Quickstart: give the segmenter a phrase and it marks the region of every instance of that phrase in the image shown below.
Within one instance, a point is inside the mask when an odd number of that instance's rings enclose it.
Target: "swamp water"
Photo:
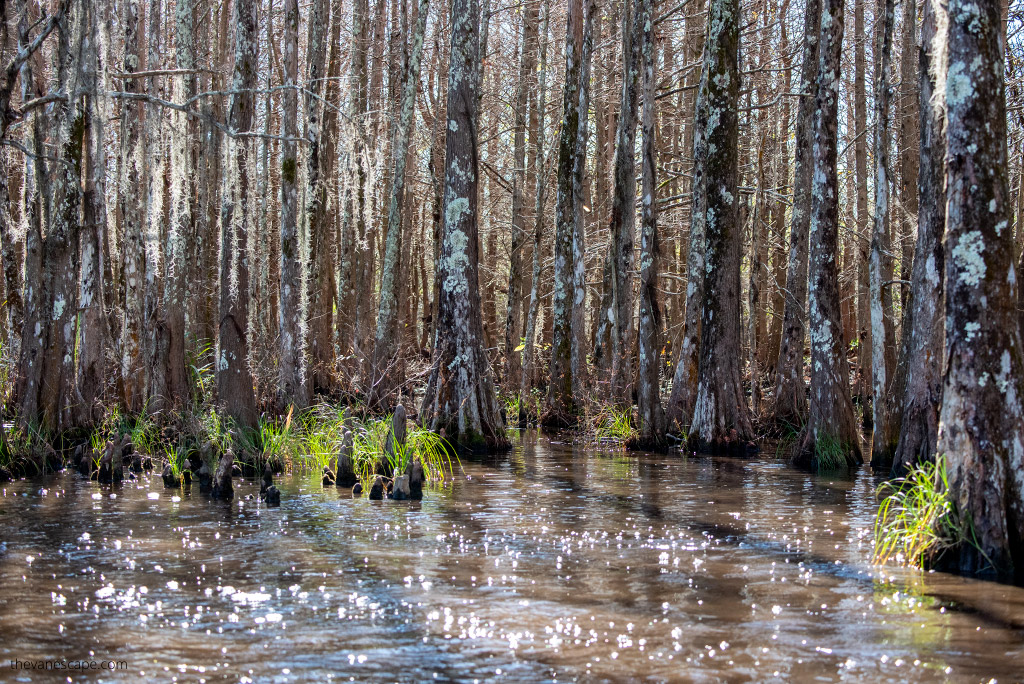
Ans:
[[[491,462],[465,462],[453,483],[418,502],[373,502],[320,483],[318,474],[296,472],[280,478],[281,508],[266,509],[258,500],[258,480],[235,480],[236,498],[231,504],[164,488],[157,473],[110,489],[72,473],[0,484],[0,681],[556,681],[983,681],[1024,680],[1024,589],[952,576],[870,567],[875,489],[881,480],[866,468],[851,476],[815,476],[793,471],[767,453],[755,459],[639,455],[574,448],[525,432],[513,453]],[[10,668],[13,660],[122,660],[127,670],[40,673]]]

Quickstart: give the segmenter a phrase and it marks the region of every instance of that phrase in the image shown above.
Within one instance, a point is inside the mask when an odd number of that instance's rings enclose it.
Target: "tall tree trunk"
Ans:
[[[309,46],[307,55],[306,136],[308,145],[307,162],[307,208],[310,272],[308,298],[308,332],[311,391],[328,391],[333,389],[332,371],[335,357],[333,339],[333,311],[335,300],[335,261],[334,216],[329,212],[335,175],[340,97],[340,3],[334,1],[333,20],[328,15],[329,0],[317,0],[313,6],[309,30]],[[329,23],[331,28],[330,39],[331,56],[324,71],[328,44],[327,29]]]
[[[58,88],[64,92],[75,94],[54,104],[54,125],[56,157],[53,163],[53,181],[49,188],[42,188],[53,198],[43,248],[42,268],[43,313],[49,315],[49,324],[42,356],[42,375],[39,387],[39,415],[22,415],[23,420],[38,419],[43,429],[60,430],[71,427],[76,392],[74,351],[77,332],[79,255],[77,247],[81,223],[81,185],[85,127],[85,118],[79,93],[81,84],[83,26],[85,7],[73,5],[58,25],[56,47],[54,54]]]
[[[868,0],[855,0],[854,50],[855,73],[854,78],[854,120],[856,127],[853,140],[856,196],[855,212],[859,254],[857,261],[858,343],[859,386],[855,393],[859,396],[866,426],[871,423],[871,356],[872,344],[870,322],[869,256],[870,252],[868,202],[868,184],[867,153],[868,147],[867,116],[864,5]]]
[[[508,445],[483,342],[478,269],[479,247],[477,223],[478,173],[478,109],[479,70],[479,0],[453,0],[451,7],[452,30],[448,92],[442,249],[436,278],[439,282],[438,322],[433,365],[421,405],[420,420],[423,426],[443,434],[462,447],[476,451],[502,449]]]
[[[281,406],[293,405],[300,409],[309,404],[310,397],[303,326],[303,307],[302,286],[305,265],[298,227],[298,51],[299,11],[298,0],[285,0],[283,64],[284,70],[282,151],[281,166],[280,293],[279,326],[280,342],[278,398]]]
[[[405,179],[410,139],[425,29],[429,7],[428,0],[420,0],[419,17],[412,41],[412,47],[405,73],[399,114],[393,137],[393,174],[388,216],[385,254],[382,267],[371,385],[368,389],[368,403],[371,407],[390,408],[396,399],[394,391],[402,379],[397,377],[394,369],[399,341],[399,298],[402,290],[400,261],[403,241],[402,206],[405,200]]]
[[[631,3],[624,3],[622,15],[622,66],[623,70],[614,164],[614,186],[612,199],[610,232],[611,300],[610,314],[612,318],[610,333],[612,400],[631,404],[632,397],[633,373],[631,368],[634,306],[633,287],[636,197],[635,146],[637,119],[637,94],[641,63],[641,34],[643,30],[640,5],[631,8]]]
[[[543,0],[544,12],[540,36],[539,59],[539,84],[535,109],[537,122],[535,127],[531,126],[536,131],[536,150],[534,154],[535,168],[535,193],[531,287],[524,339],[523,364],[520,386],[520,423],[528,418],[529,393],[533,378],[536,330],[540,300],[540,284],[545,196],[547,182],[545,171],[545,128],[548,32],[550,15],[549,0]]]
[[[25,427],[38,422],[40,407],[40,389],[43,377],[43,355],[50,318],[42,288],[44,246],[42,228],[46,213],[44,206],[49,197],[46,177],[45,152],[46,132],[49,128],[50,118],[45,107],[34,112],[29,142],[33,154],[26,157],[25,191],[26,213],[25,258],[25,308],[15,392],[19,419]],[[23,101],[43,96],[46,90],[41,51],[25,62],[21,72]],[[19,20],[19,49],[24,49],[29,43],[29,28],[39,9],[34,4],[25,7]]]
[[[509,255],[509,274],[504,343],[505,371],[505,385],[511,389],[520,385],[521,364],[519,348],[522,325],[522,259],[528,236],[527,227],[526,196],[528,185],[526,142],[528,106],[534,88],[538,43],[538,31],[539,15],[536,3],[530,3],[523,6],[523,34],[514,113],[512,217],[512,240]]]
[[[795,136],[793,209],[790,230],[790,245],[787,272],[783,333],[776,370],[777,385],[775,391],[774,419],[776,423],[796,426],[802,423],[806,415],[807,398],[804,377],[805,318],[807,314],[807,281],[808,241],[812,202],[811,191],[814,162],[812,147],[814,130],[814,108],[816,103],[821,5],[820,0],[807,0],[804,18],[804,42]]]
[[[936,452],[946,457],[951,498],[962,519],[972,525],[976,544],[964,544],[960,550],[960,570],[1024,576],[1024,386],[1024,358],[1019,327],[1014,325],[1016,297],[1015,257],[1009,225],[1010,197],[1006,173],[1007,161],[1004,72],[1004,42],[1001,35],[999,2],[949,1],[945,84],[946,122],[946,243],[949,250],[945,265],[946,289],[945,373]]]
[[[727,451],[746,448],[744,443],[753,438],[753,430],[740,375],[740,274],[743,231],[739,215],[738,138],[739,132],[738,99],[740,86],[739,55],[739,0],[711,0],[709,26],[701,84],[702,91],[706,91],[708,117],[702,143],[708,146],[701,179],[705,196],[705,269],[697,391],[689,435],[690,446],[696,450]]]
[[[694,110],[692,141],[693,161],[691,186],[692,192],[689,240],[687,262],[687,282],[685,300],[685,311],[679,351],[673,378],[672,389],[667,410],[667,421],[672,429],[681,432],[689,426],[696,397],[700,354],[702,307],[704,296],[705,258],[706,186],[704,178],[708,157],[707,130],[710,113],[709,92],[705,86],[707,66],[705,62]]]
[[[86,132],[85,190],[83,198],[83,223],[81,233],[81,271],[79,285],[79,347],[77,377],[77,410],[72,418],[77,425],[91,426],[100,422],[103,416],[102,399],[106,383],[107,324],[103,283],[104,279],[107,235],[106,186],[105,180],[106,162],[103,132],[105,123],[102,99],[99,94],[102,86],[103,55],[96,44],[84,54],[83,87],[86,93],[84,108]],[[101,15],[103,6],[85,5],[87,19],[83,22],[100,45],[106,45],[109,39]]]
[[[944,322],[943,316],[945,255],[943,236],[945,225],[944,157],[945,153],[943,91],[939,89],[938,70],[944,36],[939,34],[936,14],[943,11],[934,0],[926,0],[924,4],[918,74],[921,121],[920,130],[920,171],[917,180],[920,201],[910,297],[913,307],[909,316],[909,326],[902,334],[908,338],[907,381],[903,398],[903,418],[892,469],[894,475],[899,476],[918,463],[934,458],[938,428],[939,408],[942,403]]]
[[[249,195],[249,143],[247,138],[231,137],[228,142],[227,169],[221,217],[221,272],[219,350],[216,365],[216,376],[218,397],[227,414],[242,426],[253,426],[257,419],[254,389],[248,358],[249,261],[247,252],[248,230],[253,209]],[[254,0],[234,0],[235,60],[228,126],[232,134],[250,131],[253,123],[258,56],[257,26]]]
[[[574,362],[574,349],[577,345],[578,332],[575,328],[576,288],[575,275],[576,249],[576,170],[582,175],[582,160],[578,159],[580,130],[585,124],[580,118],[580,103],[583,97],[584,47],[584,0],[569,0],[566,34],[566,63],[563,93],[563,117],[559,143],[554,270],[554,290],[552,298],[553,333],[548,391],[542,423],[549,427],[566,427],[574,422],[578,407],[574,391],[578,382],[573,376],[578,364]]]
[[[636,9],[639,24],[642,28],[640,39],[643,69],[642,160],[642,218],[640,264],[640,304],[637,351],[638,360],[637,397],[639,417],[639,443],[647,447],[659,447],[665,443],[665,417],[660,398],[659,369],[661,314],[658,299],[658,269],[659,251],[658,238],[657,187],[655,145],[656,141],[655,106],[655,69],[653,32],[654,14],[654,0],[641,0]]]
[[[170,224],[165,233],[164,252],[163,297],[157,310],[155,324],[154,371],[163,375],[163,401],[157,404],[162,408],[178,407],[188,400],[188,381],[185,363],[185,303],[189,268],[185,254],[193,237],[194,174],[195,168],[192,162],[194,122],[181,111],[172,111],[170,117]],[[174,98],[181,103],[188,102],[196,93],[195,63],[196,59],[193,24],[195,19],[194,0],[182,0],[175,5],[175,54],[177,68],[185,72],[173,78]]]
[[[891,283],[892,277],[889,210],[890,182],[889,72],[891,67],[892,40],[894,17],[894,0],[880,0],[879,6],[881,23],[877,30],[876,52],[878,56],[878,67],[875,77],[875,123],[874,145],[875,181],[875,203],[869,267],[870,276],[872,381],[873,410],[872,463],[889,464],[895,447],[894,435],[887,420],[886,407],[886,393],[892,378],[889,372],[895,365],[889,363],[887,357],[893,354],[895,344],[892,319],[886,320],[884,298],[888,298],[891,312]]]
[[[839,76],[844,26],[843,0],[824,0],[819,38],[819,67],[814,126],[814,163],[810,233],[809,289],[811,360],[810,410],[795,461],[797,466],[824,469],[860,464],[862,460],[854,412],[849,390],[849,374],[841,325],[837,261],[838,219],[837,131],[838,121]]]
[[[898,146],[900,158],[900,199],[903,210],[899,213],[903,238],[901,248],[902,253],[900,279],[910,281],[914,250],[914,236],[919,205],[918,198],[918,188],[920,127],[923,123],[924,114],[919,104],[919,48],[917,44],[917,2],[903,2],[901,43]],[[912,309],[910,295],[911,286],[901,284],[901,305],[904,310]],[[900,335],[906,335],[910,332],[907,328]]]
[[[145,198],[142,194],[122,191],[118,194],[122,225],[121,270],[124,296],[123,300],[124,324],[122,328],[120,361],[121,395],[126,409],[132,414],[142,411],[147,396],[148,374],[144,346],[145,284],[147,267],[145,250],[146,210]],[[126,99],[122,106],[120,139],[121,175],[119,189],[148,187],[148,173],[146,137],[143,131],[144,117],[144,104]],[[124,4],[124,72],[129,75],[140,69],[144,55],[144,33],[140,24],[140,0],[127,0]],[[128,92],[137,92],[142,85],[139,79],[127,78],[123,87]]]

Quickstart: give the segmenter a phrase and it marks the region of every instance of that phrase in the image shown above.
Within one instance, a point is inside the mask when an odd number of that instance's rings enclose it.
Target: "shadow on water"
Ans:
[[[268,510],[258,501],[256,481],[237,481],[235,502],[215,502],[195,491],[164,490],[158,476],[110,489],[68,474],[7,484],[0,499],[0,680],[32,680],[32,674],[9,669],[9,660],[123,660],[127,671],[64,673],[73,680],[238,681],[609,680],[635,679],[703,681],[794,679],[896,681],[1019,679],[1024,658],[1024,589],[950,576],[870,567],[876,477],[869,472],[813,475],[791,471],[766,451],[752,459],[593,451],[524,431],[513,452],[499,459],[467,459],[455,480],[420,502],[373,502],[321,484],[314,473],[293,472],[280,479],[282,507]]]

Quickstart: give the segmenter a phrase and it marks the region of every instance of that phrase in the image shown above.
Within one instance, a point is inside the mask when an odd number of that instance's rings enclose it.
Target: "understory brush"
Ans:
[[[934,462],[918,464],[903,478],[884,483],[879,488],[879,495],[882,499],[875,519],[873,560],[877,565],[891,562],[917,568],[928,568],[945,554],[965,545],[973,546],[983,558],[987,558],[981,550],[977,541],[972,521],[959,515],[951,499],[944,456],[938,456]]]

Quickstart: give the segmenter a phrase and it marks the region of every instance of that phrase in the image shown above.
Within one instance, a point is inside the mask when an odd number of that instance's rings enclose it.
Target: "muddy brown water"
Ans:
[[[11,662],[114,660],[125,663],[127,670],[50,673],[48,681],[627,681],[1021,681],[1024,677],[1024,589],[941,574],[873,568],[870,559],[876,478],[868,468],[848,477],[796,473],[766,454],[756,459],[640,455],[576,448],[526,432],[511,455],[490,463],[464,463],[455,481],[419,502],[372,502],[320,484],[316,475],[296,471],[279,479],[283,505],[272,510],[244,497],[258,492],[256,480],[236,480],[236,501],[225,503],[165,488],[156,474],[111,489],[69,473],[0,485],[0,681],[38,681],[40,674],[11,668]]]

